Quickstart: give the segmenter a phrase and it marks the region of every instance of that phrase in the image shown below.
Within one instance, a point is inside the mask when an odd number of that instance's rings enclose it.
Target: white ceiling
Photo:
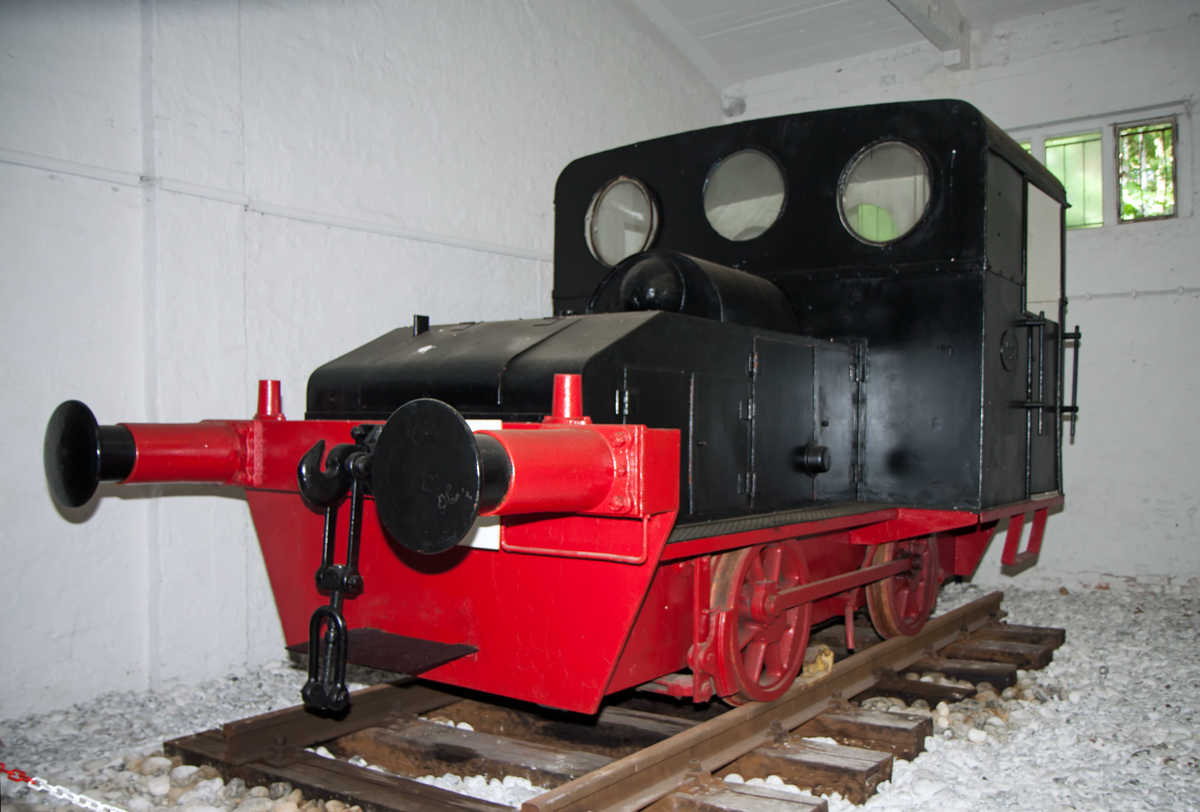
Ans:
[[[693,62],[720,91],[740,82],[785,71],[921,42],[926,38],[888,0],[633,0],[635,6]],[[1076,5],[1088,0],[957,0],[957,8],[970,29]],[[924,5],[936,8],[938,0],[929,0]]]

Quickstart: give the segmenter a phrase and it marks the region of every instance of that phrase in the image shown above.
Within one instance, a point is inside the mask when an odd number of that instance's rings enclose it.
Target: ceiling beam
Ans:
[[[970,29],[955,0],[888,0],[919,32],[942,52],[944,65],[951,69],[963,69],[970,66]]]
[[[667,8],[660,0],[632,0],[632,5],[643,15],[700,71],[716,90],[723,93],[735,84],[735,80],[725,69]]]

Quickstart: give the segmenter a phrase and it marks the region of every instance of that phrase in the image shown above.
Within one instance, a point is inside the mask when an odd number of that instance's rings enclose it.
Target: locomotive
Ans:
[[[305,703],[334,711],[347,707],[347,661],[572,711],[594,713],[608,694],[634,687],[693,700],[766,701],[785,693],[800,670],[812,625],[866,609],[881,636],[912,635],[926,622],[944,578],[971,575],[1001,522],[1008,521],[1002,560],[1012,566],[1037,557],[1049,511],[1062,503],[1063,417],[1078,410],[1064,401],[1065,346],[1080,334],[1064,332],[1064,189],[1048,171],[971,105],[947,99],[811,112],[731,124],[638,143],[573,161],[557,183],[552,318],[432,326],[424,316],[316,369],[309,379],[304,420],[284,419],[277,381],[261,381],[254,419],[178,424],[99,424],[85,404],[68,400],[52,414],[45,440],[45,470],[53,498],[75,507],[92,499],[99,481],[224,483],[244,487],[289,648],[310,653]]]

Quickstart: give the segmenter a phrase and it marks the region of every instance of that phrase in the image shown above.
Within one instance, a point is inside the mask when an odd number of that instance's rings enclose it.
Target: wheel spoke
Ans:
[[[771,623],[760,631],[758,635],[759,638],[769,643],[774,643],[786,632],[787,626],[786,618],[778,617]]]
[[[784,669],[781,650],[778,643],[773,643],[765,647],[763,669],[764,676],[769,676],[772,682],[776,681],[783,675]],[[760,685],[762,681],[760,677]]]
[[[777,545],[770,545],[765,550],[763,556],[763,580],[773,583],[777,583],[779,579],[782,565],[783,551],[782,547]]]
[[[763,580],[763,569],[761,555],[756,551],[751,551],[749,565],[745,580],[747,584],[751,584]]]
[[[906,580],[902,581],[896,580],[899,581],[894,584],[893,597],[893,608],[898,617],[907,617],[911,615],[914,607],[911,599],[912,595],[912,589]]]
[[[779,653],[780,660],[784,663],[790,662],[795,643],[797,630],[796,625],[796,618],[792,617],[786,630],[780,637],[777,644]]]
[[[755,639],[745,648],[743,657],[745,674],[757,683],[763,670],[764,660],[768,647],[765,642]]]
[[[743,649],[762,634],[763,627],[756,623],[751,622],[739,624],[738,635],[738,648]]]

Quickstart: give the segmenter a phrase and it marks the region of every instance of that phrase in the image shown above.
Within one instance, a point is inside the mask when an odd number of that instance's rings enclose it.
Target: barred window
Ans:
[[[1097,132],[1054,138],[1045,139],[1045,165],[1063,184],[1070,207],[1066,212],[1066,228],[1071,229],[1103,226],[1103,189],[1101,133]]]
[[[1173,120],[1117,128],[1119,219],[1124,222],[1175,216],[1174,150],[1175,129]]]

